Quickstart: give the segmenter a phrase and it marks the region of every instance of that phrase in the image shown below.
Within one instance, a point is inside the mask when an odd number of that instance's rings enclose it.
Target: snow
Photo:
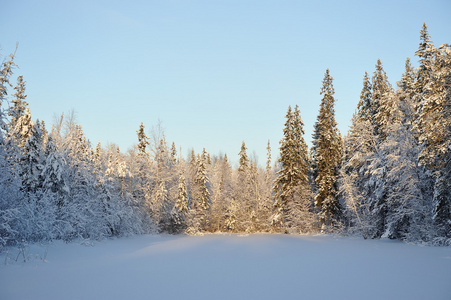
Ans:
[[[388,240],[365,240],[358,238],[323,236],[271,235],[267,234],[243,235],[208,234],[201,236],[190,236],[148,235],[97,242],[90,246],[57,242],[47,246],[32,245],[27,249],[29,260],[25,262],[15,261],[18,252],[0,254],[0,299],[217,299],[436,299],[451,299],[451,247],[425,247]]]

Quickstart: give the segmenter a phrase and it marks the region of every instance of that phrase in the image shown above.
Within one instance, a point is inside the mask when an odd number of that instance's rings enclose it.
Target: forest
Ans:
[[[310,150],[304,138],[304,126],[299,105],[288,107],[282,137],[279,143],[280,157],[272,160],[269,140],[266,167],[261,167],[248,156],[245,140],[239,150],[239,165],[234,169],[226,155],[211,155],[206,150],[183,157],[174,142],[168,144],[163,131],[157,129],[149,133],[143,123],[137,126],[136,146],[124,153],[115,145],[91,144],[73,115],[63,115],[48,129],[43,121],[32,119],[26,92],[26,81],[20,74],[13,83],[15,53],[3,58],[0,70],[0,252],[6,247],[32,242],[84,239],[92,240],[149,233],[196,234],[208,232],[253,233],[257,232],[299,234],[333,233],[362,236],[366,239],[388,238],[429,245],[451,245],[451,47],[447,44],[434,46],[425,23],[420,32],[419,48],[414,53],[418,60],[418,67],[413,67],[408,57],[405,63],[405,70],[395,89],[389,81],[381,61],[377,60],[373,74],[364,73],[362,89],[349,132],[342,137],[335,121],[333,76],[326,69],[319,97],[321,101]]]

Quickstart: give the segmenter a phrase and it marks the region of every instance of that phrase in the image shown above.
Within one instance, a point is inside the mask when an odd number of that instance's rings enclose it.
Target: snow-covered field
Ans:
[[[250,235],[158,236],[148,235],[98,242],[91,246],[58,242],[48,246],[31,246],[27,249],[29,261],[23,264],[20,258],[15,262],[18,253],[0,254],[0,299],[8,300],[21,299],[239,299],[451,299],[451,247],[424,247],[387,240],[366,240],[355,238],[340,238],[327,236]]]

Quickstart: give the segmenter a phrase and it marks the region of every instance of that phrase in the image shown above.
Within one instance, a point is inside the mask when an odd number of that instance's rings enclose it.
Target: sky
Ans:
[[[169,145],[173,140],[185,159],[192,148],[198,153],[204,148],[213,155],[225,154],[236,165],[242,141],[246,143],[248,155],[265,166],[267,141],[271,142],[273,163],[277,155],[288,105],[299,106],[305,126],[305,140],[310,143],[321,100],[320,90],[327,67],[334,78],[336,119],[342,135],[347,132],[360,95],[364,72],[373,73],[377,59],[381,59],[390,81],[394,87],[404,71],[405,59],[411,57],[414,67],[418,65],[414,55],[419,43],[419,33],[425,21],[434,44],[451,43],[451,0],[414,1],[250,1],[246,0],[174,1],[114,1],[85,0],[69,1],[47,0],[0,0],[0,53],[2,62],[18,46],[15,62],[18,66],[12,80],[15,85],[17,75],[23,75],[27,85],[27,98],[33,119],[45,120],[49,130],[56,117],[74,111],[91,145],[116,143],[124,153],[138,143],[136,133],[142,121],[149,136],[160,126]]]

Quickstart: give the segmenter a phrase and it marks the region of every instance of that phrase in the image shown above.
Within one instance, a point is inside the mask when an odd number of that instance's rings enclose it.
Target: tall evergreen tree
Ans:
[[[143,153],[143,154],[147,153],[146,150],[147,145],[149,145],[148,138],[144,131],[145,127],[141,121],[141,123],[137,132],[138,138],[138,145],[137,145],[139,153]]]
[[[410,60],[410,58],[407,58],[405,64],[405,71],[402,75],[401,79],[398,83],[399,88],[401,89],[411,97],[412,97],[415,91],[415,70],[412,66]]]
[[[24,115],[26,107],[28,106],[28,104],[25,100],[27,96],[25,93],[26,86],[26,82],[22,80],[24,76],[20,75],[17,80],[17,84],[14,88],[17,92],[13,95],[14,97],[13,101],[12,99],[13,106],[9,108],[9,112],[8,113],[11,118],[10,121],[10,128],[14,128],[17,121],[20,117]]]
[[[269,183],[270,179],[270,174],[272,173],[271,158],[271,149],[270,140],[268,140],[267,146],[266,151],[267,149],[267,153],[266,170],[266,174],[267,180]]]
[[[361,91],[360,98],[358,105],[358,117],[359,117],[365,120],[373,120],[376,110],[375,112],[376,107],[374,107],[373,102],[372,87],[371,80],[367,72],[365,72],[363,82],[363,87]]]
[[[337,124],[335,120],[333,79],[330,75],[327,68],[323,82],[320,94],[323,95],[317,120],[314,130],[313,151],[313,157],[314,163],[317,169],[315,173],[315,182],[317,189],[315,200],[316,207],[320,210],[320,218],[323,225],[333,225],[339,219],[341,212],[341,207],[337,195],[337,181],[338,171],[341,165],[342,147],[341,137],[337,128]]]
[[[2,140],[4,132],[7,130],[7,124],[2,107],[4,99],[5,100],[8,93],[6,88],[11,85],[10,82],[10,78],[13,73],[13,68],[16,66],[14,62],[15,52],[9,56],[9,59],[5,60],[2,65],[0,71],[0,137]]]
[[[21,158],[20,163],[21,170],[19,175],[21,175],[24,192],[35,194],[41,188],[42,180],[41,174],[43,167],[43,160],[42,137],[42,133],[39,128],[38,124],[34,124],[31,129],[31,133],[26,142],[23,149],[23,153]]]
[[[224,154],[224,157],[220,161],[219,166],[220,179],[219,184],[220,196],[218,200],[224,203],[220,206],[222,210],[219,220],[220,223],[217,227],[220,229],[224,229],[227,231],[235,231],[237,226],[236,222],[237,220],[237,203],[234,198],[234,184],[232,176],[232,168],[228,160],[227,154]]]
[[[429,81],[431,75],[432,69],[433,59],[434,55],[432,50],[435,48],[428,30],[426,23],[424,23],[422,28],[420,32],[420,42],[419,47],[415,54],[419,59],[419,66],[416,73],[416,78],[415,85],[417,97],[417,105],[421,102],[422,96],[424,89]]]
[[[254,200],[252,196],[250,166],[250,161],[247,154],[247,149],[244,140],[240,149],[239,156],[239,165],[237,170],[236,185],[235,191],[236,193],[235,197],[236,201],[238,201],[240,209],[239,209],[237,217],[237,222],[240,230],[245,231],[249,229],[252,225],[251,214],[252,211],[255,206]]]
[[[185,229],[186,229],[189,211],[188,204],[187,192],[185,178],[182,171],[180,175],[179,180],[178,192],[176,200],[173,208],[171,212],[171,219],[172,221],[171,232],[180,232]]]
[[[430,206],[425,192],[429,183],[419,163],[419,155],[421,148],[412,129],[414,117],[414,103],[408,93],[401,90],[387,100],[392,102],[389,121],[385,129],[387,137],[380,146],[384,159],[385,176],[383,184],[386,197],[385,201],[384,230],[383,237],[395,238],[405,240],[427,241],[431,225]]]
[[[69,191],[66,181],[65,173],[66,163],[63,156],[61,155],[51,137],[49,137],[46,150],[44,156],[43,168],[42,173],[43,183],[43,191],[44,195],[48,195],[54,199],[54,202],[58,208],[62,207]]]
[[[15,122],[14,127],[9,130],[9,135],[12,140],[20,147],[22,148],[25,146],[28,139],[31,136],[34,123],[31,118],[31,113],[28,107],[26,107],[24,114],[19,117]]]
[[[208,188],[209,180],[207,174],[206,166],[207,160],[207,153],[204,147],[202,154],[198,157],[197,162],[197,167],[196,176],[194,184],[195,191],[193,201],[193,210],[192,208],[193,216],[191,228],[191,231],[196,232],[204,230],[207,226],[207,211],[210,205],[210,193]]]
[[[389,114],[390,108],[387,107],[388,101],[386,101],[394,91],[389,81],[380,59],[377,59],[376,69],[373,75],[372,82],[373,108],[374,116],[373,115],[376,133],[382,141],[385,137],[385,133],[383,129],[389,118]]]
[[[420,115],[420,120],[423,130],[420,136],[420,141],[424,147],[421,153],[421,161],[425,163],[433,172],[435,177],[435,187],[433,199],[434,205],[434,219],[440,231],[445,234],[448,238],[451,237],[451,200],[449,191],[451,190],[451,177],[449,169],[451,152],[451,48],[448,44],[444,44],[438,49],[434,50],[435,62],[431,72],[430,79],[424,88],[424,96],[422,108]]]
[[[289,105],[284,130],[284,137],[280,142],[280,152],[281,156],[279,160],[282,168],[277,173],[277,177],[274,183],[275,198],[273,224],[278,225],[284,224],[293,228],[297,227],[295,220],[299,215],[297,208],[300,201],[308,201],[308,199],[301,199],[293,194],[297,189],[308,190],[308,167],[309,163],[308,154],[308,148],[303,137],[304,133],[303,124],[297,104],[293,112]]]

